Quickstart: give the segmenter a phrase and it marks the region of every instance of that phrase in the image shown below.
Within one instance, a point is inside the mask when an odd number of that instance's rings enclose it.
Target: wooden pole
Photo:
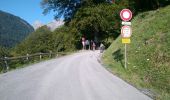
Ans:
[[[9,68],[8,62],[7,61],[7,57],[4,57],[4,59],[5,67],[4,72],[7,72]]]
[[[52,51],[50,51],[49,59],[50,58],[52,58]]]
[[[40,61],[42,58],[42,54],[40,52]]]
[[[26,57],[27,55],[26,60],[29,60],[29,54],[27,52],[27,54]]]

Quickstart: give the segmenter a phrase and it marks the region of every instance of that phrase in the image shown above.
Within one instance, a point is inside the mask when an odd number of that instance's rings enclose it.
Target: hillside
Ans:
[[[25,39],[26,36],[28,36],[28,34],[34,31],[33,27],[27,23],[27,22],[20,18],[11,14],[1,11],[0,12],[0,46],[8,47],[12,47],[19,43],[24,39]]]
[[[128,52],[127,50],[128,58],[128,69],[124,69],[124,46],[121,42],[121,37],[117,38],[112,44],[105,52],[103,56],[103,60],[106,67],[110,70],[116,75],[120,77],[130,83],[134,85],[140,89],[149,90],[153,92],[156,100],[170,100],[170,23],[170,6],[168,6],[155,11],[153,11],[145,12],[138,15],[132,20],[132,25],[133,33],[131,39],[132,43],[128,45]]]

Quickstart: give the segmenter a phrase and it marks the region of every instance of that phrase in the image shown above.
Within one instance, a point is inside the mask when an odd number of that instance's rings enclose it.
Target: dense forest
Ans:
[[[20,18],[11,14],[1,11],[0,12],[0,20],[1,18],[0,23],[0,46],[7,48],[9,48],[14,47],[14,46],[22,41],[23,41],[23,39],[29,35],[29,33],[33,32],[34,30],[32,26],[27,23],[27,22]]]

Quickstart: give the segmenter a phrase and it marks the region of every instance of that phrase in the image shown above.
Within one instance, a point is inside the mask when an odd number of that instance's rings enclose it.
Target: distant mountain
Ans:
[[[29,34],[30,32],[31,34],[34,30],[34,28],[24,20],[18,17],[8,13],[1,11],[0,12],[0,46],[6,47],[9,48],[14,46],[19,43],[26,38]]]
[[[64,25],[64,22],[61,20],[57,21],[55,20],[47,24],[47,27],[52,31],[56,30],[55,29],[60,27],[60,26]]]
[[[57,20],[53,20],[53,21],[45,25],[51,30],[52,31],[53,31],[57,28],[58,28],[63,25],[64,25],[64,22],[61,20],[55,21]],[[39,21],[35,21],[35,24],[34,22],[33,26],[35,30],[43,26],[44,26],[44,24]]]
[[[41,27],[45,25],[44,24],[38,20],[33,23],[33,28],[36,30]]]

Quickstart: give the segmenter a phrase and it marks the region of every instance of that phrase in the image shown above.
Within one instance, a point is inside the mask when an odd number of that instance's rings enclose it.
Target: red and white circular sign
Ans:
[[[120,16],[123,21],[127,21],[131,20],[132,16],[132,12],[128,9],[124,9],[120,12]]]
[[[132,33],[132,30],[130,26],[123,26],[121,29],[121,36],[124,38],[130,38]]]

